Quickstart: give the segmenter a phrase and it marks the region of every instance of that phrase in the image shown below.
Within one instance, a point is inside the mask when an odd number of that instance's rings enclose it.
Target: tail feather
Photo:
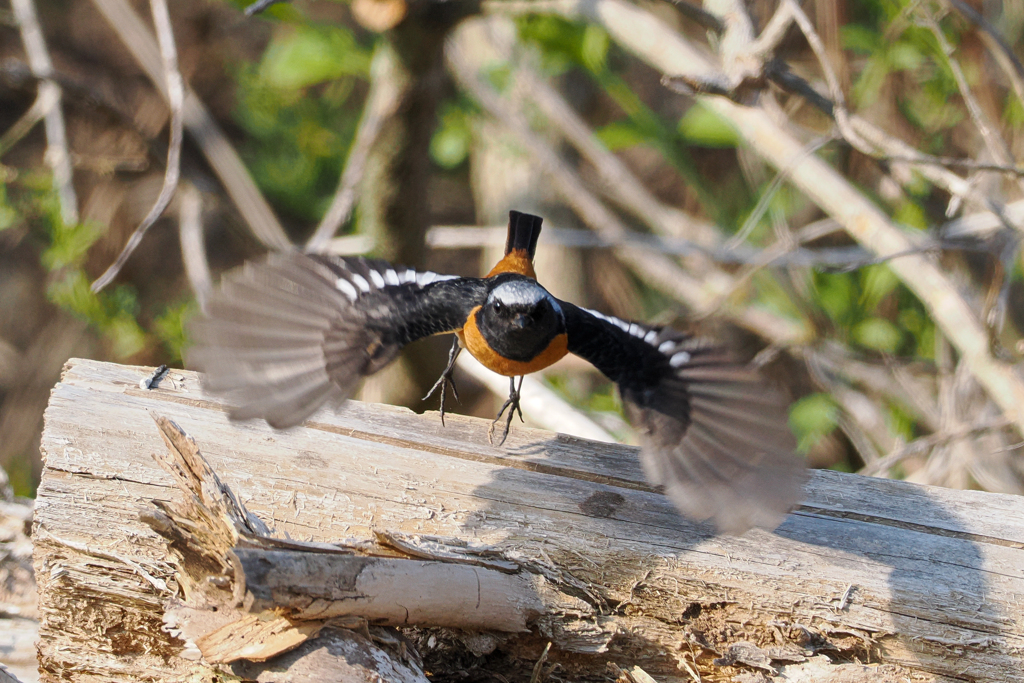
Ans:
[[[514,251],[526,251],[531,262],[534,258],[538,240],[541,231],[542,221],[541,217],[512,210],[509,214],[509,222],[505,252],[505,256]]]

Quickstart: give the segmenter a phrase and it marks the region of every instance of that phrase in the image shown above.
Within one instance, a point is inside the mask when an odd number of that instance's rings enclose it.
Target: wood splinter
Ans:
[[[490,557],[439,551],[417,547],[417,539],[404,539],[394,533],[380,532],[377,539],[385,545],[362,542],[327,544],[276,538],[264,523],[252,515],[210,467],[194,440],[171,419],[154,417],[168,451],[153,457],[175,480],[184,497],[172,502],[152,501],[156,509],[142,514],[143,521],[168,540],[183,599],[173,598],[164,617],[168,629],[185,640],[193,654],[215,665],[243,660],[264,662],[301,645],[331,625],[433,626],[464,629],[521,632],[550,608],[588,613],[587,604],[552,589],[542,576],[520,571],[515,563]]]

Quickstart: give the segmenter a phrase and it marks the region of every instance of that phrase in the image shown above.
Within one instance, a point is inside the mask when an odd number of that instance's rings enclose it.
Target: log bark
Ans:
[[[488,611],[487,634],[426,629],[440,617],[424,610],[419,629],[405,630],[443,681],[445,656],[467,651],[482,654],[471,661],[513,680],[528,680],[546,642],[553,643],[541,673],[557,665],[574,680],[608,675],[607,662],[663,680],[694,680],[691,671],[720,680],[757,680],[783,673],[791,680],[1021,680],[1024,669],[1024,498],[946,489],[818,471],[808,485],[806,501],[778,530],[724,538],[679,517],[668,501],[644,483],[633,447],[596,443],[516,426],[503,449],[487,446],[487,421],[452,416],[443,428],[435,415],[351,402],[339,413],[320,413],[299,428],[278,433],[261,423],[230,424],[222,405],[203,394],[193,373],[174,372],[154,390],[138,387],[152,369],[72,360],[52,395],[42,445],[46,459],[35,519],[35,561],[40,593],[40,660],[42,680],[201,680],[226,666],[243,680],[272,680],[286,660],[326,651],[325,635],[350,644],[353,632],[333,625],[360,627],[354,616],[397,623],[394,605],[436,604],[442,571],[449,593],[463,592],[457,618],[471,621],[486,604]],[[179,519],[184,495],[175,479],[152,458],[169,452],[151,416],[167,417],[189,434],[241,509],[217,551],[185,557],[157,521]],[[307,629],[300,646],[260,666],[241,660],[221,665],[204,660],[196,639],[244,619],[264,628],[273,609],[278,634]],[[360,596],[381,595],[377,613],[362,605],[339,613],[354,587]],[[206,611],[205,633],[194,633],[200,612],[219,601],[235,610]],[[194,630],[174,637],[164,629],[169,614]],[[403,570],[409,581],[388,581]]]

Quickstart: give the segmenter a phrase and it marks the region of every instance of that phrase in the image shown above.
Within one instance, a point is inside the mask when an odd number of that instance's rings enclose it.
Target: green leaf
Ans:
[[[84,258],[88,250],[105,232],[105,227],[95,222],[86,222],[73,225],[66,225],[61,217],[57,216],[51,219],[51,245],[42,253],[42,263],[48,270],[55,270],[66,267],[79,265]]]
[[[840,36],[843,47],[846,49],[866,54],[872,54],[880,47],[879,33],[867,27],[860,25],[851,24],[840,28]]]
[[[113,354],[119,358],[126,358],[136,354],[146,347],[146,335],[137,322],[131,315],[121,314],[114,317],[109,323],[104,331],[105,335],[111,343]]]
[[[817,300],[822,309],[826,312],[833,321],[841,325],[845,323],[853,307],[856,295],[852,276],[848,274],[816,273],[814,277],[814,284],[817,291]]]
[[[7,189],[5,184],[0,183],[0,231],[8,229],[19,222],[20,218],[18,211],[9,203],[7,196]],[[0,170],[1,175],[3,170]]]
[[[445,109],[441,117],[441,122],[431,139],[430,152],[432,159],[441,167],[447,169],[453,169],[459,166],[467,159],[472,141],[472,134],[468,114],[456,104],[449,104]]]
[[[604,71],[610,42],[607,32],[599,26],[589,24],[584,31],[580,47],[581,62],[591,71],[597,73]]]
[[[698,103],[691,107],[679,122],[678,127],[679,133],[689,142],[696,145],[715,148],[731,148],[737,146],[739,140],[739,136],[735,128],[727,121],[711,110]]]
[[[598,138],[609,150],[614,151],[631,147],[647,142],[647,137],[631,123],[627,121],[618,121],[606,125],[597,130],[595,134]]]
[[[177,305],[168,306],[166,310],[153,321],[153,331],[168,350],[170,362],[178,363],[182,361],[184,350],[188,347],[190,342],[187,330],[188,323],[198,312],[198,306],[194,300],[190,300]]]
[[[260,68],[260,73],[265,83],[275,87],[287,89],[299,89],[347,75],[365,76],[368,72],[370,57],[367,51],[358,46],[351,32],[341,27],[326,27],[298,26],[291,32],[275,40],[265,52]]]
[[[838,407],[830,395],[825,393],[815,393],[803,397],[792,404],[789,414],[789,423],[797,439],[799,452],[807,452],[821,439],[835,430],[838,424]]]
[[[47,296],[53,303],[87,322],[103,335],[111,345],[111,350],[117,358],[126,358],[144,349],[147,343],[147,336],[136,320],[138,305],[136,296],[130,287],[119,286],[109,293],[94,294],[90,289],[90,284],[83,271],[77,269],[67,271],[62,278],[56,280],[48,287]]]
[[[889,267],[883,264],[865,267],[860,273],[861,289],[859,304],[862,310],[872,313],[882,301],[894,291],[899,284],[899,280]]]
[[[871,317],[860,322],[852,329],[852,338],[862,346],[885,353],[894,353],[899,347],[903,338],[903,333],[891,322],[883,318]]]
[[[893,216],[895,220],[909,226],[925,230],[928,226],[928,220],[923,208],[915,202],[911,201],[903,201],[896,209]]]

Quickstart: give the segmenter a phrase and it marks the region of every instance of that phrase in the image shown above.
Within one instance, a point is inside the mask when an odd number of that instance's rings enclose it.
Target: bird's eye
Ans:
[[[499,300],[495,300],[493,305],[496,312],[500,312],[503,308],[503,303]]]

